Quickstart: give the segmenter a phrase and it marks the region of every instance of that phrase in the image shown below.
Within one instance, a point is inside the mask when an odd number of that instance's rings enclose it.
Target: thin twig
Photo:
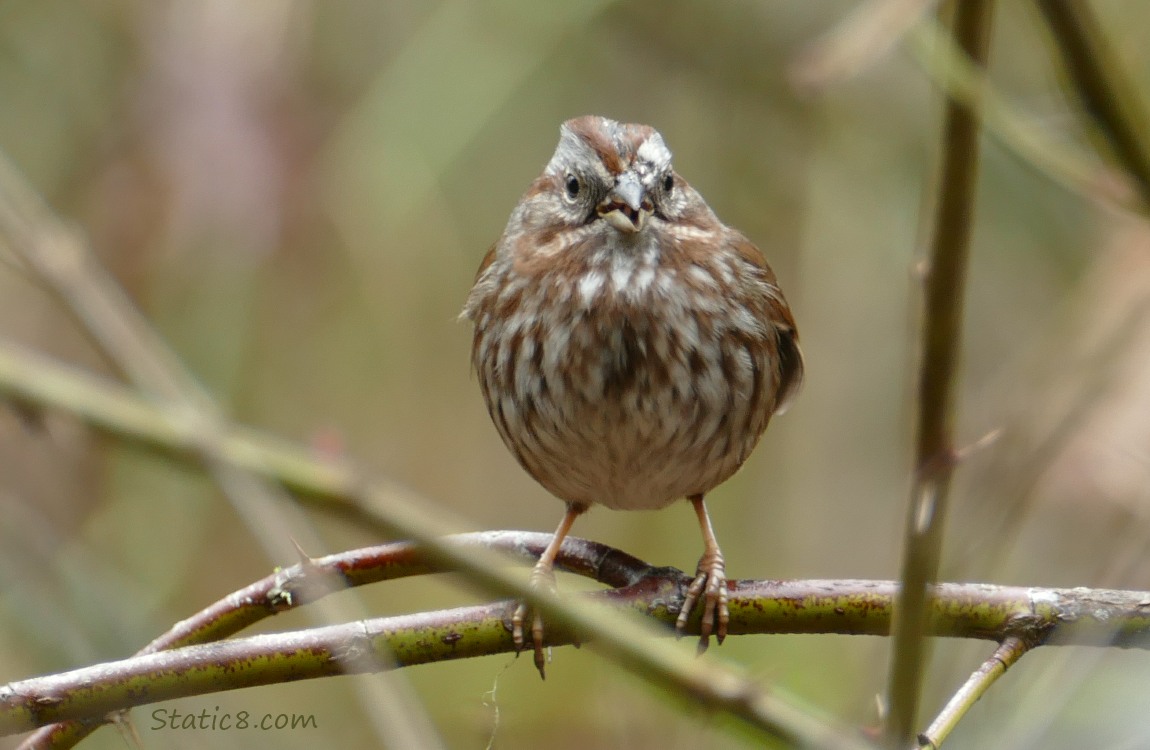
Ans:
[[[992,526],[981,528],[978,538],[963,547],[961,568],[974,577],[981,577],[1002,569],[1009,554],[1018,548],[1016,541],[1022,532],[1025,519],[1037,500],[1037,490],[1046,473],[1105,400],[1113,395],[1127,373],[1119,364],[1122,356],[1130,352],[1150,317],[1150,297],[1123,314],[1120,321],[1104,333],[1102,340],[1081,353],[1067,348],[1066,342],[1087,340],[1099,334],[1067,329],[1067,324],[1051,326],[1056,333],[1042,345],[1043,353],[1037,366],[1049,366],[1049,362],[1058,362],[1052,373],[1022,379],[1033,392],[1042,389],[1045,394],[1037,399],[1044,411],[1041,416],[1020,414],[1007,418],[1009,441],[996,456],[980,486],[993,489],[995,497],[1008,499],[998,509]],[[1090,318],[1089,309],[1078,303],[1068,312],[1077,325]],[[1033,426],[1027,421],[1040,421],[1042,425]],[[1140,544],[1130,548],[1141,551]]]
[[[554,624],[572,627],[595,641],[595,648],[650,682],[680,694],[686,694],[741,719],[761,732],[813,747],[842,747],[843,737],[824,720],[773,690],[768,694],[751,681],[728,668],[698,659],[671,644],[652,639],[649,627],[597,607],[578,606],[544,589],[529,587],[524,579],[504,569],[503,559],[487,551],[464,547],[443,537],[451,531],[439,517],[434,518],[403,489],[367,473],[349,461],[314,453],[251,429],[222,425],[213,435],[204,435],[177,409],[140,398],[127,389],[93,375],[64,367],[12,345],[0,345],[0,392],[35,406],[64,408],[97,427],[197,461],[203,457],[280,482],[301,492],[311,503],[369,518],[373,527],[394,538],[408,538],[419,544],[434,563],[458,572],[470,584],[491,595],[513,597],[529,602]]]
[[[261,620],[331,593],[333,579],[349,587],[435,572],[446,572],[433,566],[416,545],[406,542],[392,543],[335,554],[283,569],[227,596],[174,626],[135,655],[142,655],[174,648],[217,641],[235,634]],[[623,552],[589,540],[567,537],[555,562],[559,568],[617,588],[632,584],[650,572],[650,566]],[[530,561],[537,559],[551,539],[550,533],[491,531],[456,535],[454,540],[461,544],[482,546]],[[42,727],[21,743],[20,750],[72,747],[98,727],[103,717],[88,721],[70,721]]]
[[[82,330],[139,391],[165,401],[185,412],[182,419],[209,437],[224,419],[223,410],[172,350],[98,260],[79,229],[58,218],[7,157],[0,152],[0,236],[15,255],[29,267],[75,319]],[[280,521],[293,505],[278,486],[208,460],[203,463],[273,560],[283,560],[292,554],[289,539],[304,532],[299,523],[290,526]]]
[[[978,169],[978,119],[970,107],[952,99],[947,103],[943,129],[943,162],[939,174],[938,203],[927,269],[918,394],[915,464],[905,529],[900,591],[897,608],[890,671],[889,713],[884,731],[888,747],[906,747],[915,736],[915,724],[924,669],[929,587],[937,580],[954,455],[954,385],[961,342],[964,290]],[[960,47],[975,62],[983,66],[988,56],[992,9],[992,0],[964,0],[955,6],[954,34]]]
[[[930,750],[938,750],[959,722],[990,687],[1033,646],[1023,637],[1012,635],[1005,638],[992,655],[974,672],[954,695],[925,732],[919,736],[919,745]]]
[[[947,96],[968,106],[978,113],[988,135],[993,137],[1024,164],[1071,192],[1107,207],[1134,211],[1145,210],[1137,190],[1125,173],[1111,168],[1094,157],[1051,135],[1034,118],[1022,112],[995,87],[982,69],[965,54],[936,19],[927,18],[907,34],[907,47],[933,81]]]
[[[1062,54],[1069,75],[1086,111],[1112,146],[1113,154],[1135,180],[1144,206],[1150,208],[1150,147],[1145,136],[1150,123],[1142,103],[1140,90],[1133,85],[1104,37],[1089,3],[1078,0],[1038,0],[1038,6],[1042,12]]]
[[[206,440],[211,440],[225,420],[223,410],[155,330],[95,256],[81,232],[57,216],[9,160],[0,153],[0,234],[11,248],[59,298],[84,331],[140,391],[167,401],[182,413],[182,420]],[[291,497],[277,483],[204,454],[200,460],[273,562],[291,559],[293,539],[301,539],[310,547],[320,543]],[[406,686],[372,681],[355,686],[366,716],[382,713],[386,720],[375,724],[384,744],[431,750],[444,747],[423,707]],[[342,600],[310,611],[318,624],[342,622],[364,614],[353,609],[353,602]]]
[[[35,273],[61,301],[65,309],[75,317],[83,331],[127,378],[145,392],[171,400],[194,401],[196,406],[211,404],[211,399],[141,316],[119,286],[96,260],[78,229],[59,219],[6,156],[0,152],[0,233],[8,249]]]
[[[898,44],[906,33],[938,4],[938,0],[869,0],[858,5],[833,28],[805,47],[790,66],[789,78],[800,92],[814,93],[858,75],[888,55]]]
[[[929,0],[874,0],[858,7],[834,29],[802,51],[791,66],[790,79],[799,92],[814,94],[859,72],[887,53],[892,45],[901,40],[926,73],[947,96],[978,110],[987,133],[1026,164],[1062,187],[1089,200],[1117,208],[1146,211],[1147,202],[1123,172],[1113,170],[1060,139],[1050,136],[1044,127],[1013,104],[993,85],[984,72],[966,56],[939,22],[926,12],[935,4]],[[1129,95],[1120,96],[1125,124],[1146,122]],[[1074,12],[1084,12],[1084,3],[1063,3]],[[1143,143],[1126,138],[1126,142]],[[1117,70],[1112,64],[1105,69]]]

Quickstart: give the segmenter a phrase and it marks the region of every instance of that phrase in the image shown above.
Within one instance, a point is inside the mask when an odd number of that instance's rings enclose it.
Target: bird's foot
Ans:
[[[727,581],[723,556],[718,548],[704,552],[698,564],[696,576],[688,587],[683,605],[676,622],[677,635],[681,637],[685,632],[690,615],[697,605],[701,605],[703,609],[698,650],[701,655],[708,647],[710,638],[713,632],[719,645],[726,638],[729,619]]]
[[[524,625],[530,616],[531,622],[531,633],[534,650],[534,663],[542,679],[546,678],[545,670],[546,658],[544,647],[544,629],[541,615],[525,602],[519,602],[512,616],[512,637],[518,655],[525,646]],[[554,593],[556,589],[556,582],[553,568],[549,565],[538,564],[532,571],[528,584],[533,588],[544,588]]]

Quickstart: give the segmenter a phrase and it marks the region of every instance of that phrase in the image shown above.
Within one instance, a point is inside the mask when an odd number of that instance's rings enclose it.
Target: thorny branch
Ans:
[[[926,734],[927,742],[937,747],[953,724],[938,732],[940,721],[956,721],[1005,669],[1036,643],[1092,643],[1147,647],[1147,626],[1141,613],[1148,596],[1134,592],[1070,591],[989,587],[949,587],[942,585],[928,589],[919,634],[999,638],[1003,644],[959,692]],[[159,651],[213,642],[281,609],[309,601],[323,592],[321,571],[356,584],[449,568],[454,553],[442,550],[426,559],[411,545],[391,545],[384,554],[385,564],[349,552],[283,571],[199,613],[148,646],[142,653],[157,656]],[[733,583],[733,612],[740,602],[746,612],[733,618],[732,632],[839,632],[885,634],[889,631],[895,584],[851,581],[763,582],[747,581]],[[1039,0],[1067,59],[1071,74],[1089,110],[1113,145],[1117,156],[1137,179],[1145,197],[1150,171],[1146,148],[1133,133],[1140,119],[1122,106],[1133,101],[1129,96],[1117,96],[1112,88],[1123,83],[1098,50],[1099,38],[1090,16],[1073,16],[1073,3]],[[933,487],[918,487],[913,496],[920,502],[912,517],[917,521],[937,522],[941,530],[952,444],[947,423],[951,413],[948,379],[953,376],[954,344],[958,339],[956,327],[949,334],[950,360],[940,354],[942,379],[932,379],[923,368],[919,472],[916,480]],[[674,612],[663,600],[645,600],[638,587],[659,583],[680,591],[682,573],[668,569],[654,569],[625,555],[591,543],[574,541],[588,546],[568,555],[566,564],[617,589],[592,597],[609,599],[617,606],[636,608],[666,620],[666,611]],[[146,404],[141,411],[129,396],[126,411],[147,422],[158,414],[162,421],[174,416],[164,408],[196,397],[194,382],[186,381],[165,389],[164,378],[179,378],[179,362],[174,360],[150,372],[135,370],[130,366],[145,360],[139,356],[121,357],[103,341],[112,358],[145,390],[155,390],[174,403]],[[276,446],[264,445],[268,452],[235,463],[244,449],[260,445],[239,440],[231,445],[238,453],[218,452],[217,435],[204,436],[192,426],[181,432],[177,419],[166,448],[197,457],[210,467],[216,463],[229,472],[236,464],[243,470],[281,480],[265,467],[255,468],[261,459],[277,455]],[[410,617],[429,617],[440,623],[457,623],[451,627],[490,627],[495,634],[502,625],[500,605],[488,605],[488,609],[477,614],[459,610]],[[548,537],[518,532],[497,532],[460,541],[491,547],[515,547],[514,551],[531,555]],[[940,201],[939,236],[947,225],[946,212],[959,223],[951,241],[961,246],[969,229],[969,204],[964,209],[962,199],[947,199],[945,191]],[[346,478],[338,471],[331,473],[296,464],[298,487],[323,497],[330,487],[323,480]],[[329,643],[336,649],[320,672],[310,676],[348,671],[345,639],[333,628]],[[955,317],[961,312],[961,283],[963,255],[956,253],[951,256],[956,265],[943,274],[933,262],[930,271],[950,280]],[[366,509],[362,505],[336,502],[334,506],[346,512],[362,513],[392,531],[404,528],[404,523]],[[231,641],[227,647],[212,647],[216,656],[234,648],[236,658],[250,658],[255,640]],[[613,556],[618,567],[607,569],[588,564],[593,549]],[[402,618],[371,621],[381,634],[402,632]],[[968,178],[957,178],[944,170],[943,185],[962,185],[964,179],[973,184],[975,159],[968,159]],[[424,654],[428,662],[467,655],[455,637],[449,639],[453,655]],[[950,130],[948,157],[960,157],[965,153],[955,129]],[[296,637],[323,640],[322,628],[297,634],[284,634],[285,639]],[[77,312],[88,328],[100,335],[90,316],[92,309]],[[560,627],[554,630],[556,642],[566,642],[573,631]],[[959,591],[968,598],[952,612],[950,596]],[[935,306],[933,283],[928,288],[928,322]],[[112,327],[125,319],[115,311],[104,311]],[[213,432],[231,433],[231,426],[223,423],[208,425]],[[730,705],[751,701],[753,696],[733,694]],[[958,6],[988,8],[990,3],[973,0]],[[928,396],[930,384],[942,388],[942,397]],[[1021,621],[1028,630],[1024,638],[1013,631]],[[489,577],[488,583],[496,591],[506,583]],[[938,439],[932,450],[922,449],[932,435]],[[938,546],[931,551],[928,544],[926,560],[933,554],[936,572]],[[361,484],[351,483],[351,494],[365,491]],[[378,669],[381,662],[364,662],[364,669]],[[142,439],[148,441],[152,425],[144,425]],[[367,623],[353,623],[361,638]],[[165,655],[178,665],[179,655],[171,650]],[[924,408],[929,402],[943,405],[938,411]],[[945,322],[936,331],[928,324],[927,336],[945,329]],[[928,340],[925,361],[932,361],[931,345]],[[193,650],[184,654],[202,660],[203,654]],[[35,268],[46,278],[55,269]],[[40,694],[40,708],[53,700]],[[1011,624],[998,626],[996,617],[1006,618]],[[418,659],[402,659],[401,665],[420,663]],[[959,11],[972,19],[978,10]],[[82,713],[76,715],[99,719],[100,714]],[[937,419],[936,429],[926,426],[929,419]],[[33,690],[36,680],[20,683]],[[937,574],[924,576],[927,585]],[[465,613],[459,620],[450,620],[458,613]],[[930,5],[912,2],[905,7]],[[958,38],[964,39],[960,20]],[[977,60],[977,50],[966,49]],[[101,417],[88,415],[97,424]],[[968,145],[968,157],[976,152]],[[900,701],[892,699],[896,712]],[[288,460],[279,469],[295,463]],[[388,648],[403,648],[402,642]],[[970,615],[971,606],[980,614]],[[502,641],[497,650],[507,649]],[[952,112],[961,109],[952,103]],[[252,598],[239,596],[246,591]]]
[[[489,552],[444,541],[450,526],[413,494],[347,461],[320,456],[257,432],[235,428],[198,388],[176,357],[152,333],[109,276],[97,270],[99,284],[76,266],[96,263],[80,234],[63,226],[8,160],[0,159],[0,247],[8,246],[59,293],[84,326],[147,396],[55,366],[7,350],[0,392],[29,408],[44,408],[51,400],[86,406],[88,421],[203,465],[237,502],[237,510],[252,519],[258,537],[261,517],[274,522],[281,518],[272,496],[286,487],[300,491],[310,503],[362,518],[386,536],[412,539],[420,544],[429,559],[460,574],[470,584],[493,596],[519,596],[558,626],[569,625],[594,636],[597,649],[612,656],[621,666],[673,691],[689,695],[740,718],[764,733],[814,747],[850,746],[854,741],[827,722],[775,692],[769,695],[739,673],[720,664],[704,665],[666,644],[648,639],[649,630],[600,607],[576,607],[551,593],[529,587]],[[376,670],[388,665],[383,649],[376,651]],[[270,541],[283,540],[287,534],[270,534]],[[281,501],[282,512],[288,512],[293,504]],[[29,378],[47,377],[38,387]]]
[[[0,686],[0,732],[12,733],[63,719],[101,722],[107,712],[168,699],[291,680],[379,670],[376,652],[392,653],[398,667],[513,651],[508,625],[511,601],[218,642],[240,629],[279,612],[314,601],[341,588],[324,581],[330,577],[352,586],[443,569],[411,543],[394,543],[324,557],[281,570],[225,598],[178,625],[130,659]],[[959,696],[971,704],[1018,655],[1013,644],[1102,645],[1150,648],[1150,620],[1144,592],[1022,588],[972,584],[941,584],[932,589],[929,635],[1003,640],[995,658],[1002,666],[981,669]],[[740,581],[731,583],[731,633],[827,633],[884,635],[889,632],[897,583],[842,580]],[[604,545],[573,538],[563,545],[560,562],[564,568],[617,587],[584,596],[655,618],[669,636],[690,577],[674,568],[657,568]],[[549,540],[546,534],[508,531],[458,535],[453,542],[502,549],[531,559]],[[576,627],[560,626],[547,631],[552,646],[586,641],[590,635]],[[862,747],[863,743],[846,735],[824,736],[827,743]],[[736,692],[720,698],[754,703],[761,697],[754,692]],[[694,698],[712,706],[717,696],[705,690]],[[952,723],[962,714],[952,707],[942,715]]]

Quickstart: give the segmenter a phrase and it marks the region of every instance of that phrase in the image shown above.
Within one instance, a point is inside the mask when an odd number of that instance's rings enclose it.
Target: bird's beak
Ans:
[[[597,207],[599,215],[621,233],[634,233],[641,230],[647,217],[652,213],[653,207],[650,200],[646,198],[644,189],[637,175],[630,171],[626,171],[617,178],[614,188]]]

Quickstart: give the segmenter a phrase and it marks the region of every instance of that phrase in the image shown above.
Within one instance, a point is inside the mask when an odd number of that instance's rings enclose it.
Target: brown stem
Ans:
[[[274,683],[380,669],[375,653],[392,653],[395,665],[406,666],[514,651],[508,623],[513,603],[505,601],[478,606],[361,621],[313,629],[189,646],[0,686],[0,732],[18,732],[55,720],[103,717],[109,711],[172,698]],[[1144,604],[1150,597],[1147,592],[1005,587],[980,584],[941,584],[932,588],[929,635],[1004,641],[1014,636],[1029,645],[1112,645],[1150,649],[1150,616]],[[827,633],[883,635],[889,632],[897,583],[892,581],[822,580],[768,581],[744,580],[731,584],[731,633]],[[661,632],[669,637],[689,576],[672,568],[650,568],[648,574],[627,587],[574,597],[585,607],[593,600],[649,616],[663,625]],[[757,712],[769,694],[753,683],[732,683],[704,662],[691,701],[739,715]],[[861,748],[863,743],[842,730],[822,723],[800,734],[784,733],[785,738],[802,746]],[[549,643],[595,642],[585,632],[557,622],[549,630]]]
[[[916,432],[915,467],[905,527],[902,569],[890,673],[889,712],[884,732],[888,747],[907,747],[913,739],[924,665],[929,586],[937,580],[954,454],[953,446],[954,386],[961,341],[964,290],[979,159],[978,143],[979,125],[974,109],[951,98],[946,105],[943,138],[943,162],[939,174],[938,201],[926,278],[921,363],[918,385],[918,420]],[[976,64],[985,65],[988,56],[992,10],[992,0],[963,0],[955,4],[953,30],[958,45]]]
[[[229,595],[179,623],[138,652],[138,656],[175,648],[218,641],[233,635],[263,619],[312,601],[344,586],[356,586],[446,570],[426,557],[417,545],[409,542],[396,542],[338,553],[286,568]],[[618,589],[634,583],[652,571],[649,565],[616,549],[592,541],[568,537],[558,551],[554,562],[560,568]],[[455,535],[451,538],[457,543],[500,551],[527,560],[537,559],[552,541],[553,535],[527,531],[490,531]],[[22,749],[71,747],[105,722],[102,717],[94,722],[70,721],[43,727],[24,741]],[[330,586],[335,578],[339,585]]]
[[[1042,12],[1062,54],[1067,72],[1084,107],[1112,148],[1114,156],[1135,179],[1144,207],[1150,207],[1150,148],[1144,136],[1149,122],[1142,105],[1140,91],[1133,85],[1108,44],[1088,3],[1080,0],[1038,0],[1038,6]]]

